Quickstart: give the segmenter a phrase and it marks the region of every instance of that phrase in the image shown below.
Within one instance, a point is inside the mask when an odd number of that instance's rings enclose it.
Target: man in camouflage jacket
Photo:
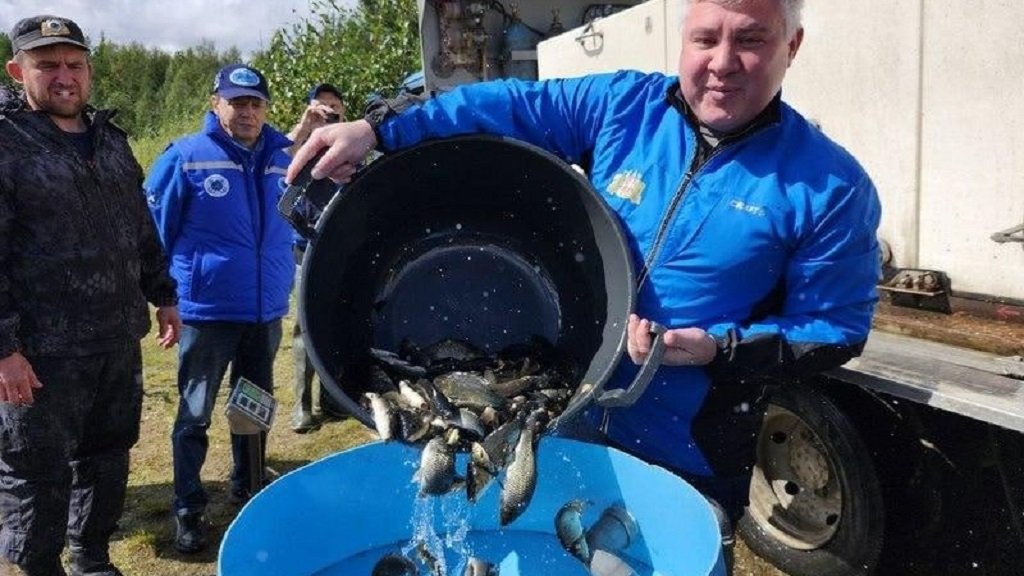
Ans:
[[[92,71],[83,33],[73,21],[57,17],[39,16],[18,21],[10,35],[14,56],[6,66],[8,74],[25,89],[22,98],[0,89],[0,555],[29,575],[65,575],[60,558],[66,535],[69,544],[72,574],[121,574],[109,561],[108,542],[123,511],[131,446],[138,440],[142,393],[141,339],[151,327],[147,301],[156,306],[161,346],[175,345],[180,329],[174,280],[141,191],[142,171],[132,154],[125,133],[110,122],[113,113],[88,107]]]

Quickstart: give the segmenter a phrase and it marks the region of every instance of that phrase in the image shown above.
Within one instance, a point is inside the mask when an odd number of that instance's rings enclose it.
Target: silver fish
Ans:
[[[592,555],[586,537],[586,533],[582,521],[582,517],[585,501],[574,499],[562,506],[555,516],[555,524],[556,534],[561,544],[565,550],[578,559],[585,565],[589,565]]]
[[[533,430],[528,426],[524,426],[517,443],[511,463],[508,465],[504,484],[500,497],[500,525],[504,526],[515,520],[527,507],[531,499],[536,486],[537,473],[533,442],[534,436]]]
[[[408,408],[395,410],[395,420],[397,424],[395,434],[401,441],[409,443],[418,443],[426,438],[434,432],[433,422],[434,416],[429,412]]]
[[[416,551],[419,558],[422,563],[427,566],[433,576],[444,576],[444,568],[439,560],[429,549],[425,541],[420,541],[416,547]]]
[[[472,442],[470,452],[470,459],[466,474],[466,496],[469,501],[475,503],[484,490],[499,470],[494,464],[490,456],[480,442]]]
[[[420,495],[440,495],[445,494],[458,487],[463,480],[455,474],[455,465],[456,461],[454,447],[458,440],[458,431],[453,429],[443,436],[435,436],[428,441],[422,452],[419,467],[413,478],[418,481],[420,488]]]
[[[376,431],[382,441],[390,441],[394,435],[394,421],[395,414],[392,407],[380,394],[369,392],[364,395],[369,405]]]
[[[519,420],[512,420],[500,426],[492,432],[481,442],[475,442],[471,444],[469,464],[467,468],[466,481],[467,499],[475,503],[493,478],[508,464],[523,426]]]
[[[433,382],[425,378],[421,378],[412,384],[412,388],[420,394],[426,401],[431,411],[438,415],[441,419],[453,423],[459,420],[459,408],[452,403],[434,384]]]
[[[415,365],[399,357],[399,355],[393,352],[376,348],[370,348],[369,353],[372,358],[377,361],[378,365],[386,371],[403,378],[416,378],[424,376],[427,370],[424,367]]]
[[[424,349],[423,353],[433,362],[448,360],[461,361],[475,360],[484,356],[485,352],[468,341],[448,338],[438,341]]]
[[[466,568],[464,572],[464,576],[498,576],[498,569],[492,564],[476,557],[470,557],[467,562]]]
[[[591,561],[588,567],[590,576],[638,576],[638,573],[621,558],[611,553],[601,549],[596,549],[593,553]]]
[[[481,411],[488,407],[500,409],[504,407],[506,403],[504,398],[488,388],[486,379],[480,375],[470,372],[455,371],[436,377],[433,382],[443,394],[458,406],[472,409],[477,411]]]
[[[502,380],[497,380],[489,384],[489,388],[493,391],[502,396],[508,398],[523,394],[535,390],[547,388],[551,383],[551,377],[545,374],[537,374]]]
[[[420,393],[413,389],[409,381],[405,380],[401,380],[398,384],[399,390],[402,397],[408,405],[418,410],[422,410],[428,407],[427,401]]]
[[[414,563],[406,557],[395,554],[389,554],[382,557],[375,565],[372,570],[371,576],[418,576],[418,570]]]

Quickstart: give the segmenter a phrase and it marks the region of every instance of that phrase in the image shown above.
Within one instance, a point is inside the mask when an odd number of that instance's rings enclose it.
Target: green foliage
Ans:
[[[173,120],[168,120],[161,124],[155,132],[149,135],[143,135],[132,138],[131,145],[137,159],[142,167],[147,171],[158,155],[162,153],[170,142],[185,134],[191,133],[200,129],[202,121],[200,114],[196,113],[189,116],[183,115]]]
[[[0,32],[0,63],[6,63],[13,57],[11,42],[9,37],[7,34]],[[5,73],[0,73],[0,85],[11,87],[15,86],[13,80]]]
[[[164,132],[167,125],[178,125],[187,117],[194,125],[197,118],[206,107],[214,75],[221,66],[241,60],[236,48],[220,54],[210,42],[171,54],[134,43],[123,47],[102,39],[92,52],[93,76],[93,102],[97,107],[118,109],[117,123],[131,134],[143,138]]]
[[[392,93],[406,75],[421,68],[416,0],[320,0],[310,0],[312,15],[289,28],[276,31],[267,50],[255,55],[251,64],[266,75],[274,101],[268,121],[286,133],[303,112],[310,87],[328,81],[341,89],[350,119],[360,115],[367,96],[373,92]],[[93,79],[92,105],[119,111],[115,121],[132,136],[143,166],[148,166],[170,140],[198,129],[201,115],[208,107],[214,74],[223,65],[244,61],[236,48],[220,53],[210,42],[171,54],[137,44],[118,45],[101,36],[92,51]],[[0,60],[7,62],[11,52],[9,38],[0,32]],[[5,73],[2,81],[11,84]]]
[[[416,5],[414,0],[364,0],[352,8],[343,6],[341,0],[311,0],[312,16],[288,30],[280,30],[273,36],[269,49],[254,58],[254,65],[267,76],[275,101],[269,121],[287,131],[298,119],[306,105],[307,94],[311,87],[322,82],[332,83],[342,91],[349,119],[360,116],[367,96],[373,92],[391,93],[405,76],[421,67]]]

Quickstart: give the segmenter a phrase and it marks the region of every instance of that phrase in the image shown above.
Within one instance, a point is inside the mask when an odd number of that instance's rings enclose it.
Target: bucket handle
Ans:
[[[631,384],[626,388],[606,391],[596,399],[597,405],[607,408],[618,408],[632,406],[645,391],[650,382],[661,363],[665,350],[664,336],[666,327],[652,321],[650,331],[654,338],[651,349],[643,365]]]

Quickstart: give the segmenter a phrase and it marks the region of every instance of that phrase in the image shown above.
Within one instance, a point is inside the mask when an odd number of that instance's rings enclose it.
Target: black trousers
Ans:
[[[80,357],[28,357],[43,387],[35,391],[35,404],[23,407],[0,403],[0,554],[29,575],[63,575],[59,557],[67,536],[73,565],[84,571],[109,562],[108,541],[116,529],[124,507],[129,465],[129,449],[138,441],[142,398],[142,358],[138,341],[106,353]]]

